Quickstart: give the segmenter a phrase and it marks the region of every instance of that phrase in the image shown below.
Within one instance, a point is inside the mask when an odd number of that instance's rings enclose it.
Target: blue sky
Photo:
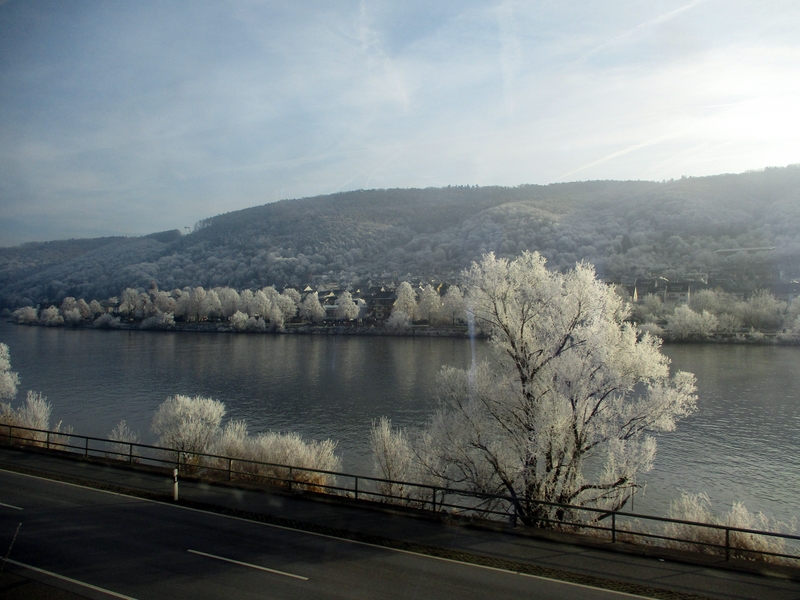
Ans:
[[[664,179],[742,171],[800,162],[800,7],[795,0],[722,1],[460,2],[92,1],[0,0],[0,245],[74,237],[141,234],[192,225],[201,218],[272,201],[363,188],[542,183],[594,179]]]

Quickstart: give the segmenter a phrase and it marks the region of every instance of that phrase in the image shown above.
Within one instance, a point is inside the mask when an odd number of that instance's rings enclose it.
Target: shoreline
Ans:
[[[368,325],[340,324],[319,325],[303,324],[288,324],[280,331],[237,331],[220,322],[178,323],[168,328],[141,328],[141,321],[122,322],[116,327],[94,327],[91,322],[69,325],[50,326],[39,323],[20,323],[8,318],[7,323],[24,326],[76,329],[132,331],[207,333],[260,335],[322,335],[327,336],[338,335],[361,336],[402,337],[441,337],[461,339],[489,339],[485,333],[475,333],[471,335],[467,326],[443,327],[433,327],[426,325],[413,325],[408,328],[395,330],[373,324]],[[680,344],[778,346],[800,346],[800,338],[781,337],[780,333],[765,333],[758,332],[729,335],[716,335],[700,339],[679,339],[661,338],[664,345],[675,345]]]
[[[69,325],[50,326],[39,323],[20,323],[8,318],[7,322],[15,325],[35,327],[47,327],[61,329],[81,329],[115,331],[179,332],[260,335],[352,335],[398,337],[444,337],[468,339],[472,337],[479,338],[488,338],[484,333],[476,333],[471,336],[467,326],[445,327],[432,327],[425,325],[413,325],[406,329],[392,329],[374,325],[350,325],[344,324],[328,325],[288,324],[280,331],[237,331],[219,322],[186,323],[180,322],[169,328],[141,328],[141,321],[121,322],[115,327],[94,327],[91,322]]]

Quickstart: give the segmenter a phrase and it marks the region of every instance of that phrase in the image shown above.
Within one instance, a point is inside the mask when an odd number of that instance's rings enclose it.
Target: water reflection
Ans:
[[[0,325],[0,340],[10,345],[13,368],[21,374],[20,399],[28,388],[42,391],[52,402],[55,416],[82,433],[104,437],[122,417],[148,441],[153,440],[148,427],[153,412],[166,397],[175,393],[207,395],[226,402],[230,418],[246,418],[252,431],[291,430],[316,439],[337,438],[346,470],[368,471],[367,437],[371,420],[385,414],[398,426],[420,426],[437,406],[432,394],[435,375],[444,364],[465,368],[472,364],[470,342],[456,339],[195,334],[74,330],[20,327],[4,323]],[[699,390],[698,412],[679,424],[677,431],[660,436],[655,469],[641,479],[647,483],[645,494],[636,498],[636,509],[662,514],[680,487],[692,492],[707,491],[718,510],[726,510],[734,500],[784,519],[800,514],[800,476],[796,462],[800,452],[800,367],[800,348],[676,345],[664,347],[675,368],[695,372]],[[485,355],[485,342],[476,343],[478,359]]]

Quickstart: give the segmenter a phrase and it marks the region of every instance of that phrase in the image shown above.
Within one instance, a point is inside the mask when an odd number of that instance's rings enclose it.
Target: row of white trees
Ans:
[[[169,292],[152,289],[148,294],[127,287],[119,297],[109,299],[110,305],[118,305],[118,312],[123,317],[142,319],[142,328],[160,329],[173,327],[176,319],[188,321],[219,320],[229,322],[236,331],[281,330],[286,322],[298,315],[306,322],[314,323],[322,321],[328,315],[315,290],[302,297],[296,289],[288,288],[280,293],[272,285],[255,291],[247,289],[241,292],[227,287],[208,289],[199,286]],[[418,298],[408,281],[398,287],[389,325],[393,327],[406,327],[416,320],[439,325],[453,324],[465,318],[465,305],[463,295],[457,286],[450,286],[443,298],[430,284],[421,291]],[[16,310],[14,316],[17,322],[27,324],[39,323],[48,326],[77,325],[83,321],[94,320],[97,327],[115,327],[119,325],[95,299],[88,303],[81,299],[66,297],[60,307],[51,306],[39,311],[29,306]],[[354,298],[349,291],[343,291],[336,300],[332,314],[339,320],[353,320],[363,314],[364,300]]]
[[[417,300],[417,296],[409,282],[401,282],[396,291],[396,299],[393,305],[391,316],[387,322],[387,327],[402,328],[409,326],[413,321],[426,321],[434,325],[454,325],[466,317],[466,306],[464,297],[460,288],[455,285],[449,286],[443,297],[431,284],[422,289]]]
[[[746,330],[758,332],[779,332],[791,337],[800,336],[800,300],[789,303],[778,299],[768,290],[758,290],[743,301],[730,294],[715,290],[701,290],[692,294],[689,304],[665,305],[659,296],[649,294],[634,309],[634,317],[646,330],[661,335],[665,335],[657,323],[666,323],[667,335],[673,339],[704,338],[714,334],[734,335]]]

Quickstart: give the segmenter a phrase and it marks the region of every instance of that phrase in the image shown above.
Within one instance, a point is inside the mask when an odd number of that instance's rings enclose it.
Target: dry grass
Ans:
[[[713,513],[710,500],[706,494],[690,494],[682,491],[681,497],[671,503],[669,514],[670,518],[742,529],[749,529],[777,533],[795,531],[796,522],[786,523],[770,519],[762,512],[754,513],[747,510],[743,503],[734,503],[730,511],[720,518]],[[663,526],[663,535],[676,538],[681,541],[666,541],[668,547],[708,554],[721,555],[725,553],[725,530],[713,527],[673,523],[668,523]],[[782,563],[790,559],[766,556],[759,553],[790,554],[784,539],[765,535],[731,531],[729,539],[731,557]]]

